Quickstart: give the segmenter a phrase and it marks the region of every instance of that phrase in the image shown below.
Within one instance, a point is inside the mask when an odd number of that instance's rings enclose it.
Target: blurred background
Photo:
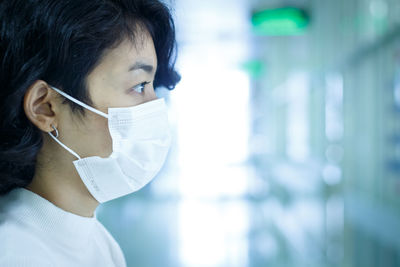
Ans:
[[[400,267],[400,0],[176,0],[168,3],[174,11],[179,49],[177,66],[183,81],[172,91],[158,90],[157,94],[168,102],[174,140],[167,162],[155,180],[139,192],[103,205],[98,210],[98,217],[114,236],[124,252],[129,267],[284,267],[328,267],[333,266],[358,267]]]

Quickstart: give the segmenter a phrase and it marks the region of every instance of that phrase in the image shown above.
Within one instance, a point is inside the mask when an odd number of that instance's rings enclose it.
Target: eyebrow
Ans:
[[[131,71],[139,70],[143,70],[148,73],[152,73],[154,69],[155,68],[151,65],[147,64],[143,62],[136,62],[136,63],[132,65],[129,69],[129,73]]]

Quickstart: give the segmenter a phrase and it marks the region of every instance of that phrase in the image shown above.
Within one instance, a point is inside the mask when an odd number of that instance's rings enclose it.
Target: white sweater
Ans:
[[[119,246],[113,238],[96,217],[90,218],[83,217],[64,211],[45,199],[30,191],[19,187],[4,196],[0,197],[0,266],[11,267],[73,267],[77,266],[92,267],[115,267],[126,266],[123,254]]]

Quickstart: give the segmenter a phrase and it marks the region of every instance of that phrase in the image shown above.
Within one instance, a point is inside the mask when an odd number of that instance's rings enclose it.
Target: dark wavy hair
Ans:
[[[169,8],[163,3],[157,0],[18,0],[6,1],[0,0],[0,169],[0,195],[5,194],[15,188],[28,186],[34,175],[37,155],[42,146],[42,132],[26,117],[23,107],[23,100],[27,89],[37,80],[43,80],[72,96],[88,104],[92,104],[87,93],[86,79],[88,75],[100,62],[105,50],[116,47],[127,37],[134,42],[145,28],[152,36],[156,51],[158,63],[154,84],[154,88],[165,87],[172,91],[181,78],[174,68],[176,56],[175,26]],[[84,115],[84,109],[71,101],[63,101],[70,106],[72,111]]]

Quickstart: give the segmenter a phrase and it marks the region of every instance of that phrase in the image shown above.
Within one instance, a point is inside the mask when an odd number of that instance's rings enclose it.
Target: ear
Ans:
[[[47,83],[41,80],[38,80],[32,84],[25,93],[23,105],[25,113],[29,120],[36,126],[40,129],[45,132],[50,132],[54,130],[51,125],[57,126],[56,119],[55,106],[56,100],[54,92]]]

